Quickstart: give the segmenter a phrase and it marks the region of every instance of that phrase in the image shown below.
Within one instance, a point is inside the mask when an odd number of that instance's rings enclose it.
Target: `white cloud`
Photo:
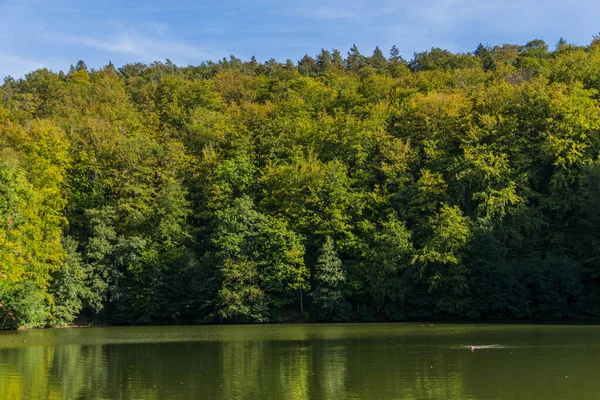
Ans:
[[[192,43],[171,31],[169,25],[160,19],[161,14],[151,13],[153,17],[137,20],[130,14],[111,14],[103,11],[102,5],[95,9],[88,4],[76,4],[71,0],[55,0],[51,7],[42,0],[0,0],[0,79],[7,75],[21,77],[33,70],[45,67],[57,70],[68,69],[69,65],[80,59],[85,60],[91,67],[98,67],[105,64],[110,60],[118,64],[130,62],[150,62],[169,59],[178,64],[198,64],[205,60],[220,58],[224,55],[201,43]],[[103,16],[96,19],[92,17],[96,12]]]
[[[43,63],[25,58],[0,52],[0,83],[1,85],[1,80],[8,76],[19,78],[25,74],[40,68],[49,67]]]
[[[222,55],[210,49],[199,46],[195,46],[170,37],[165,34],[166,28],[163,24],[151,34],[144,34],[132,29],[118,31],[114,33],[91,36],[82,36],[51,33],[45,35],[46,39],[65,44],[71,44],[104,51],[108,53],[127,56],[134,56],[138,60],[152,61],[163,60],[167,58],[179,63],[196,63],[221,56]]]
[[[305,0],[301,7],[287,7],[288,14],[309,19],[315,24],[327,24],[343,34],[349,43],[358,42],[385,45],[395,43],[405,52],[422,51],[433,46],[444,47],[454,51],[464,51],[473,50],[479,41],[501,44],[505,41],[526,41],[537,38],[556,40],[562,35],[573,40],[586,40],[584,35],[600,16],[600,4],[592,0],[548,0],[542,3],[538,0],[399,0]],[[569,38],[570,31],[578,37]],[[474,47],[465,49],[466,44]]]
[[[311,10],[310,15],[315,18],[319,19],[330,20],[345,20],[352,19],[356,17],[355,13],[351,11],[342,11],[336,8],[320,7]]]

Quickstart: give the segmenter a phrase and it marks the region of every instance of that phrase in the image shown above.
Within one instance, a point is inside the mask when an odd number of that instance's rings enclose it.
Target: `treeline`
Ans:
[[[81,315],[103,324],[383,320],[443,318],[557,318],[600,315],[600,37],[587,46],[573,46],[561,40],[553,51],[540,39],[523,45],[479,46],[473,53],[455,54],[439,48],[417,54],[407,63],[394,46],[387,58],[379,48],[366,57],[354,46],[345,58],[336,50],[288,63],[243,61],[234,58],[184,68],[171,63],[135,64],[91,70],[81,61],[67,73],[38,70],[17,81],[7,77],[0,89],[0,328],[66,325]]]

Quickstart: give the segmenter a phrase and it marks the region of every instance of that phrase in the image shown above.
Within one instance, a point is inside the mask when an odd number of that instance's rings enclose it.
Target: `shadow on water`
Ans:
[[[600,391],[600,383],[596,376],[600,366],[600,328],[589,326],[486,325],[351,324],[347,325],[322,325],[104,328],[81,330],[48,330],[0,334],[0,399],[247,399],[504,399],[595,399]],[[468,351],[470,345],[480,346],[475,352]]]

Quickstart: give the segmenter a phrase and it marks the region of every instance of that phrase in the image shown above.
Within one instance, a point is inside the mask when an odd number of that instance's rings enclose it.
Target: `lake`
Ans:
[[[0,399],[438,399],[600,399],[600,325],[535,325],[403,323],[397,324],[250,325],[151,327],[119,327],[76,329],[58,329],[0,332]],[[479,346],[474,352],[469,349],[470,345]]]

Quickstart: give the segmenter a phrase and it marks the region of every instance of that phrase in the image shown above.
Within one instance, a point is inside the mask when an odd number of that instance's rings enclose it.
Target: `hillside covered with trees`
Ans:
[[[405,61],[394,46],[387,57],[378,47],[371,55],[362,55],[354,45],[345,58],[336,49],[288,63],[243,61],[234,58],[184,68],[171,63],[135,64],[91,70],[81,61],[67,73],[38,70],[17,81],[8,77],[0,88],[0,328],[69,325],[81,314],[101,324],[321,321],[354,321],[462,318],[475,319],[514,319],[590,317],[600,314],[600,37],[587,46],[575,46],[561,40],[552,51],[539,39],[523,45],[479,46],[473,53],[457,54],[434,48]]]

